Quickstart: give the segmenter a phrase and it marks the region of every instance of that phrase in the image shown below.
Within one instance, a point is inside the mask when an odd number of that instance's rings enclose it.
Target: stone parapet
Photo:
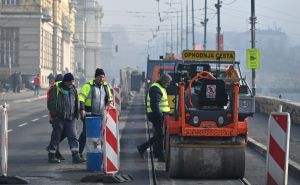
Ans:
[[[282,105],[282,111],[285,112],[290,112],[291,122],[294,123],[300,124],[300,103],[296,103],[292,101],[285,99],[281,99],[272,97],[264,96],[256,96],[255,101],[255,106],[256,112],[260,112],[264,113],[269,114],[272,112],[274,112],[278,111],[280,105]]]

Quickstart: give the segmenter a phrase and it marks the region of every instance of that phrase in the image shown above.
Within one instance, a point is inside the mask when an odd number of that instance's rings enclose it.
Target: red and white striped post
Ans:
[[[267,163],[267,185],[287,185],[288,179],[288,172],[289,150],[290,128],[290,114],[286,112],[281,112],[281,109],[280,112],[272,112],[269,118],[268,139]]]
[[[113,175],[119,172],[119,154],[120,150],[119,137],[119,130],[118,125],[117,110],[114,108],[109,108],[107,109],[106,110],[105,117],[105,121],[104,144],[104,172],[107,174],[111,174]]]
[[[117,86],[113,88],[114,102],[114,106],[115,106],[117,110],[119,115],[120,115],[121,111],[121,88]]]

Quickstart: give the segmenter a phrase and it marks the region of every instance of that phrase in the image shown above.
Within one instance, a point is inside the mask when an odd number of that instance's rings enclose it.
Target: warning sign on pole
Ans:
[[[252,49],[247,49],[247,68],[250,69],[256,69],[260,68],[260,50],[257,48],[250,48]]]

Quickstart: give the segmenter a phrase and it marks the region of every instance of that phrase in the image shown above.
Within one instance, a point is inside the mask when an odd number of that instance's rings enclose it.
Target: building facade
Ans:
[[[51,73],[55,74],[75,71],[74,48],[75,18],[76,12],[75,7],[76,1],[66,0],[1,0],[0,4],[0,72],[4,77],[15,71],[20,72],[23,74],[40,74],[41,77],[42,87],[48,86],[48,81],[47,76]]]
[[[102,29],[101,27],[103,15],[102,5],[101,7],[99,0],[88,0],[84,1],[78,1],[77,7],[76,26],[76,38],[78,39],[75,46],[76,58],[76,65],[78,70],[79,76],[83,77],[85,80],[94,79],[94,73],[96,68],[102,67],[101,60],[101,33]]]

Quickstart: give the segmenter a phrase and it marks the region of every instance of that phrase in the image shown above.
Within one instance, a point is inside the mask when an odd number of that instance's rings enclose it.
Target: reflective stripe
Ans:
[[[73,152],[78,152],[79,150],[79,148],[71,148],[70,150]]]
[[[167,94],[166,89],[162,87],[159,83],[153,83],[150,88],[153,86],[154,86],[158,87],[161,91],[162,92],[162,96],[160,101],[159,104],[159,108],[161,112],[170,112],[170,108],[169,107]],[[150,98],[149,93],[148,91],[147,98],[147,113],[153,112],[152,111],[150,104]]]
[[[78,94],[82,96],[85,98],[86,98],[88,97],[84,94],[82,93]]]
[[[53,153],[52,154],[56,153],[56,150],[49,150],[49,153]]]

